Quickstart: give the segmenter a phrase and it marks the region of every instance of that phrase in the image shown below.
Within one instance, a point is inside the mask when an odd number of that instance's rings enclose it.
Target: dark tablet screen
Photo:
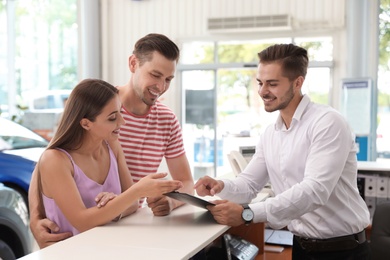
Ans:
[[[206,209],[207,209],[206,206],[211,205],[216,205],[210,202],[194,196],[186,193],[182,193],[175,191],[172,192],[166,193],[164,195],[171,197],[171,198],[179,200],[183,202]]]

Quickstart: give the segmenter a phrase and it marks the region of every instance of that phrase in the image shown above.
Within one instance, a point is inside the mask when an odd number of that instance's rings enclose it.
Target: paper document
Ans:
[[[290,231],[284,230],[275,230],[266,228],[264,234],[264,239],[265,243],[271,244],[280,245],[292,246],[293,242],[293,235]]]

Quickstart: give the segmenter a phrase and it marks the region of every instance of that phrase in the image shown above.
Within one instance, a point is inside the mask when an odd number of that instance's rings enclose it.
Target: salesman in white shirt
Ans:
[[[194,186],[199,196],[217,195],[225,200],[216,201],[216,206],[208,207],[218,223],[233,226],[255,222],[266,222],[272,227],[278,229],[286,226],[294,234],[293,247],[293,259],[370,259],[370,251],[365,235],[365,229],[370,223],[369,212],[364,201],[359,194],[357,186],[357,164],[355,138],[344,117],[334,109],[328,106],[312,103],[307,95],[302,94],[301,89],[307,72],[308,60],[307,50],[292,44],[277,44],[267,48],[258,54],[260,60],[257,74],[258,92],[264,103],[265,111],[272,112],[279,110],[280,114],[275,124],[268,126],[260,138],[255,154],[243,172],[235,180],[216,180],[206,176],[200,179]],[[262,202],[247,205],[258,193],[269,180],[276,195]]]

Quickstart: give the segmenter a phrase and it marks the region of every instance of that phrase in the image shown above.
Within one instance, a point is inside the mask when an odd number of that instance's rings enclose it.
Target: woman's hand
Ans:
[[[176,190],[177,190],[183,187],[183,185],[181,181],[173,180],[167,180],[161,179],[167,176],[167,173],[157,173],[155,174],[151,174],[139,180],[134,186],[138,191],[140,197],[157,197],[169,192]]]

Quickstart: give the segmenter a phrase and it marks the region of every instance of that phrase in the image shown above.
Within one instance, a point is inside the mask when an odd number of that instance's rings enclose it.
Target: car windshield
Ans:
[[[45,139],[40,136],[32,131],[16,123],[0,117],[0,150],[21,149],[27,148],[42,147],[46,147],[48,143]]]

